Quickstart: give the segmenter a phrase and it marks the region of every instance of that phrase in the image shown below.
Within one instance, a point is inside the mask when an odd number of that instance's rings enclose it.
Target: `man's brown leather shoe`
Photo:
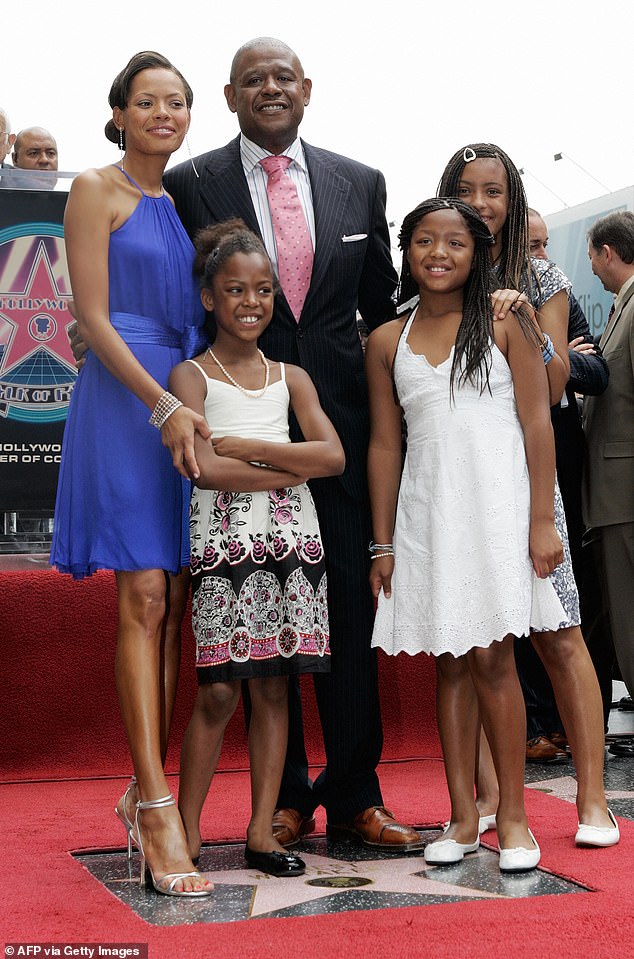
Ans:
[[[302,837],[314,831],[315,827],[315,820],[313,816],[304,816],[297,810],[290,808],[281,808],[275,810],[272,822],[274,838],[284,847],[289,848],[297,844]]]
[[[526,761],[534,763],[543,763],[548,764],[568,761],[568,755],[566,751],[559,748],[543,736],[541,737],[536,737],[528,741],[526,745]]]
[[[566,751],[569,745],[568,740],[564,733],[557,731],[558,732],[548,733],[547,739],[555,745],[559,749]]]
[[[391,812],[382,806],[372,806],[357,815],[351,823],[335,825],[328,824],[326,831],[329,838],[346,841],[353,839],[359,840],[366,846],[399,853],[423,849],[424,843],[417,831],[410,827],[398,823]]]

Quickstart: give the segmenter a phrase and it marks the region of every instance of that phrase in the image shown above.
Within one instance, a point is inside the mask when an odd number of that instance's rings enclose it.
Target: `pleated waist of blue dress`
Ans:
[[[110,312],[110,322],[127,344],[148,344],[182,350],[184,356],[189,358],[203,351],[207,344],[205,335],[201,326],[191,325],[184,327],[182,331],[165,325],[154,317],[120,312]]]

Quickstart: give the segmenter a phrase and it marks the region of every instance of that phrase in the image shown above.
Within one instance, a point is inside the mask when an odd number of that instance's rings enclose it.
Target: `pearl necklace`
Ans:
[[[265,379],[263,388],[258,391],[248,390],[238,383],[225,368],[215,355],[209,346],[207,353],[218,367],[230,383],[243,393],[254,398],[259,398],[265,393],[269,385],[270,371],[270,367],[266,358],[259,348],[257,351],[265,368]]]

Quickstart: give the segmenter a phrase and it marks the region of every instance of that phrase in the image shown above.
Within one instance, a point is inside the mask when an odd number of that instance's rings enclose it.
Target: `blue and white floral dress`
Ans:
[[[311,672],[326,672],[330,666],[329,633],[324,555],[315,507],[307,485],[257,492],[231,492],[193,488],[190,513],[193,629],[196,640],[196,664],[199,683]],[[280,380],[269,385],[265,392],[239,390],[230,383],[210,378],[199,364],[194,363],[206,380],[205,416],[215,436],[253,437],[279,443],[290,442],[288,426],[289,396],[283,363]]]

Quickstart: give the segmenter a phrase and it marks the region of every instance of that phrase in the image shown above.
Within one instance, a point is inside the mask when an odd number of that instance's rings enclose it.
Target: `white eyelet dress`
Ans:
[[[407,452],[399,494],[394,538],[395,562],[391,599],[380,593],[372,643],[393,655],[399,652],[463,655],[473,647],[486,647],[510,634],[527,635],[531,627],[557,629],[568,618],[550,578],[539,580],[534,573],[529,555],[530,489],[523,434],[517,413],[510,367],[497,346],[491,348],[490,391],[455,381],[453,401],[450,396],[450,376],[454,352],[436,368],[422,355],[414,354],[406,341],[415,311],[407,322],[397,348],[394,369],[395,384],[407,423]]]

